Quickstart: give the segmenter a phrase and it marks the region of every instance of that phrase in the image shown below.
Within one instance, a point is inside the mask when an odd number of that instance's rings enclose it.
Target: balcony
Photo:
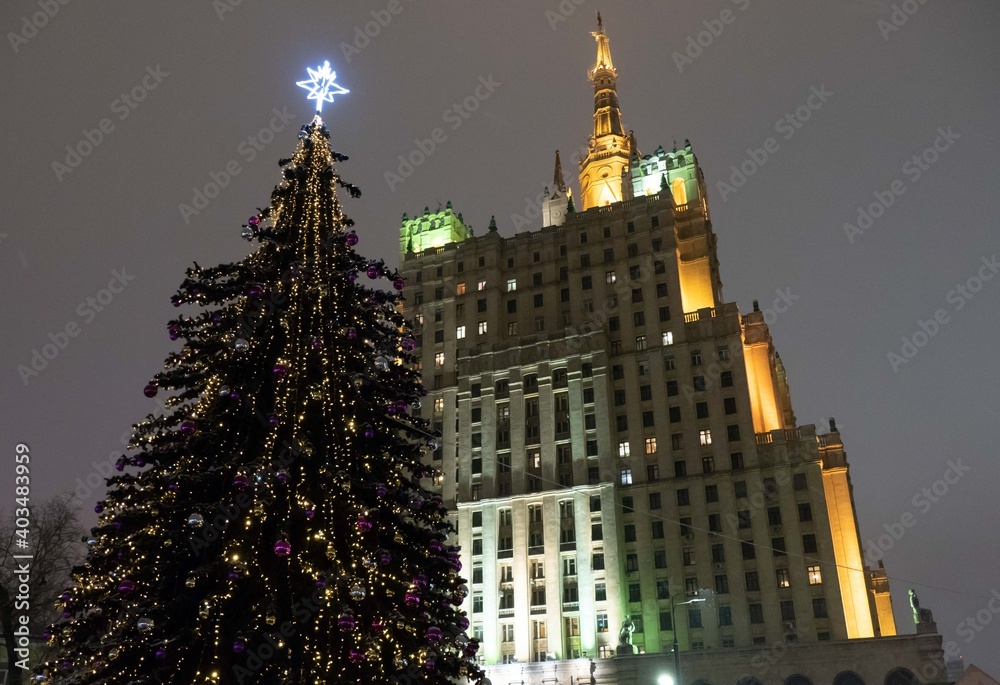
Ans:
[[[514,615],[514,608],[508,608],[506,609],[498,609],[498,617],[502,618],[511,617]]]
[[[537,614],[542,614],[546,613],[546,605],[531,605],[530,608],[530,614],[534,615]]]

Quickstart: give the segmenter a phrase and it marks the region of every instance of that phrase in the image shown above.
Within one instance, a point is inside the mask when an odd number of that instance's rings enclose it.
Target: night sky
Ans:
[[[15,0],[1,8],[3,93],[4,211],[0,234],[0,286],[4,295],[0,429],[8,456],[21,440],[31,445],[35,498],[77,489],[87,513],[97,497],[84,484],[121,447],[130,425],[156,407],[141,391],[172,347],[164,326],[177,312],[167,302],[193,259],[206,266],[247,254],[239,225],[264,203],[313,108],[295,82],[306,78],[305,68],[329,59],[349,94],[323,110],[337,150],[352,158],[339,169],[365,196],[345,202],[360,231],[362,253],[397,264],[399,216],[451,201],[479,234],[495,213],[501,233],[510,236],[551,176],[554,150],[561,149],[570,184],[576,186],[574,158],[592,128],[592,88],[585,74],[594,57],[595,10],[601,9],[616,65],[623,118],[644,153],[691,139],[707,180],[726,298],[747,312],[758,298],[789,376],[799,424],[836,419],[849,455],[863,541],[881,539],[900,631],[913,632],[906,591],[914,586],[946,642],[954,641],[966,660],[1000,676],[1000,617],[989,610],[990,596],[1000,597],[996,496],[1000,470],[996,457],[1000,265],[997,120],[1000,4],[989,2],[843,0],[836,3],[747,0],[683,2],[558,0],[486,2],[378,0],[369,3],[224,0],[176,3]],[[439,127],[444,140],[412,171],[398,165]],[[35,351],[64,342],[41,371],[21,378]],[[13,458],[0,467],[0,504],[13,498]],[[210,200],[197,198],[213,182],[226,185]]]

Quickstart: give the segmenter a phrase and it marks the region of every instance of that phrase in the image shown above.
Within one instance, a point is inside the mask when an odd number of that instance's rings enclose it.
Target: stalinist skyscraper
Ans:
[[[470,591],[466,606],[485,664],[515,664],[512,668],[559,668],[552,677],[562,683],[593,659],[597,670],[615,667],[617,682],[630,682],[622,664],[667,664],[675,639],[692,682],[699,666],[736,669],[770,643],[823,649],[829,663],[867,644],[866,668],[880,669],[879,685],[889,669],[904,665],[915,674],[922,652],[896,634],[884,570],[865,568],[845,449],[833,420],[821,427],[797,424],[788,379],[761,310],[744,311],[724,296],[705,178],[691,144],[641,154],[636,137],[623,124],[610,41],[598,17],[595,64],[586,72],[594,87],[593,129],[579,167],[579,193],[568,188],[559,156],[541,210],[544,226],[503,238],[495,225],[475,237],[451,205],[403,219],[400,240],[408,315],[416,320],[423,377],[430,390],[422,411],[443,437],[433,459],[446,475],[437,487],[454,514]],[[810,657],[816,683],[835,681]]]

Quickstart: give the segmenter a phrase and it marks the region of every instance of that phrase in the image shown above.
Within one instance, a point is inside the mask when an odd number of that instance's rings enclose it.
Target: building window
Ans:
[[[646,337],[643,335],[635,337],[635,348],[638,352],[646,349]],[[636,314],[641,316],[641,311]]]
[[[486,281],[485,279],[483,280],[479,280],[477,286],[477,290],[481,291],[485,290],[486,286]],[[479,265],[482,266],[482,264]]]
[[[664,539],[664,525],[662,521],[652,521],[651,526],[651,535],[653,539]]]
[[[659,478],[658,469],[658,465],[654,464],[648,464],[647,467],[647,482],[656,482]]]
[[[799,522],[809,522],[813,520],[812,518],[811,505],[808,503],[798,503],[798,508]]]
[[[657,449],[656,437],[646,437],[645,440],[645,454],[652,455],[656,453]]]
[[[776,578],[777,584],[779,588],[790,588],[790,581],[789,570],[785,568],[776,570]]]
[[[634,513],[634,502],[633,497],[629,496],[623,496],[621,501],[623,513]]]
[[[746,587],[747,591],[759,591],[759,582],[758,575],[756,571],[749,571],[745,573],[745,577]]]
[[[673,336],[672,331],[666,331],[662,333],[661,340],[663,346],[668,346],[673,344]]]
[[[670,397],[679,396],[679,386],[677,380],[668,380],[666,383],[667,396]]]
[[[700,429],[699,432],[699,440],[701,445],[706,446],[712,444],[711,429]]]
[[[592,278],[590,275],[582,276],[581,282],[581,286],[583,290],[591,290],[593,286],[592,285]]]
[[[755,559],[755,548],[752,542],[744,540],[741,543],[741,548],[742,558],[745,560],[750,560]]]
[[[627,441],[623,441],[618,443],[618,454],[619,458],[628,458],[630,455],[630,443]]]
[[[703,473],[707,474],[714,473],[715,469],[714,464],[714,457],[702,457],[702,469]]]
[[[440,367],[444,365],[445,360],[445,356],[443,352],[435,353],[435,366]]]
[[[746,481],[734,481],[734,496],[737,498],[747,498],[747,486]]]
[[[807,567],[808,581],[810,585],[818,585],[822,584],[822,575],[820,565],[811,565]]]
[[[770,507],[767,509],[768,519],[768,524],[772,526],[781,525],[782,521],[780,509],[779,507]]]
[[[507,332],[508,336],[516,336],[518,332],[518,322],[509,322]]]
[[[780,607],[781,619],[784,621],[794,621],[795,617],[794,602],[790,600],[780,601]]]
[[[690,504],[689,490],[685,488],[683,489],[678,489],[676,493],[676,497],[678,506],[689,506]]]
[[[707,485],[705,488],[705,496],[706,502],[710,503],[719,502],[718,493],[718,486],[713,484],[714,485]]]
[[[732,470],[736,471],[744,469],[744,463],[743,456],[741,452],[735,452],[730,454],[731,460],[731,466]]]
[[[732,415],[737,413],[737,409],[736,400],[734,397],[728,397],[723,399],[724,409],[724,413],[727,415]]]
[[[632,485],[632,470],[629,468],[624,468],[620,470],[620,483],[623,485]]]
[[[598,523],[593,523],[591,529],[591,540],[596,541],[603,540],[603,528],[602,524]]]
[[[743,529],[750,529],[751,525],[750,510],[740,510],[737,512],[738,516],[738,528],[742,530]]]
[[[612,270],[606,272],[606,283],[611,284],[616,283],[616,272]]]
[[[473,595],[473,602],[472,609],[473,613],[483,613],[483,596],[480,592]]]
[[[700,366],[702,363],[702,356],[700,350],[695,350],[691,352],[691,366]]]
[[[820,597],[812,599],[813,613],[815,618],[828,618],[827,607],[825,598]]]
[[[715,590],[717,594],[728,594],[729,592],[728,576],[724,575],[715,575]]]
[[[466,335],[466,327],[463,325],[456,327],[456,339],[464,339]]]
[[[543,294],[539,293],[533,296],[533,305],[536,309],[543,306]]]
[[[507,280],[507,292],[511,292],[516,291],[517,287],[516,279],[512,278]]]
[[[636,542],[636,532],[634,524],[626,524],[623,529],[624,539],[625,542]]]
[[[675,477],[681,478],[687,476],[686,467],[686,462],[682,460],[677,460],[674,464]]]
[[[740,440],[740,429],[738,424],[732,424],[727,426],[727,437],[729,442],[736,442]]]
[[[757,603],[751,603],[749,606],[749,618],[751,624],[764,624],[763,608],[761,604]]]
[[[732,614],[731,607],[727,605],[721,605],[719,608],[719,626],[732,626]]]
[[[688,608],[688,619],[690,628],[702,628],[702,616],[700,608]]]
[[[464,295],[466,292],[466,284],[464,282],[456,284],[456,295]]]
[[[795,491],[803,491],[807,490],[807,485],[806,474],[802,473],[798,473],[793,475],[793,487]]]
[[[813,553],[817,553],[818,549],[817,547],[816,536],[813,534],[806,534],[802,536],[803,552],[808,554]]]
[[[434,399],[433,409],[435,413],[439,413],[443,412],[444,404],[444,399],[439,397]]]
[[[786,555],[785,541],[783,537],[775,537],[771,539],[771,545],[774,557],[782,556]]]
[[[609,631],[609,624],[608,617],[607,613],[597,613],[597,633],[605,633]]]

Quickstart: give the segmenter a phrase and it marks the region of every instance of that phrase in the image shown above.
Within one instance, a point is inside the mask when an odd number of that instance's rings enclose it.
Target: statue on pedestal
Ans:
[[[619,642],[617,650],[617,655],[635,655],[635,649],[632,643],[632,634],[636,628],[630,618],[626,618],[622,625],[619,635]]]

